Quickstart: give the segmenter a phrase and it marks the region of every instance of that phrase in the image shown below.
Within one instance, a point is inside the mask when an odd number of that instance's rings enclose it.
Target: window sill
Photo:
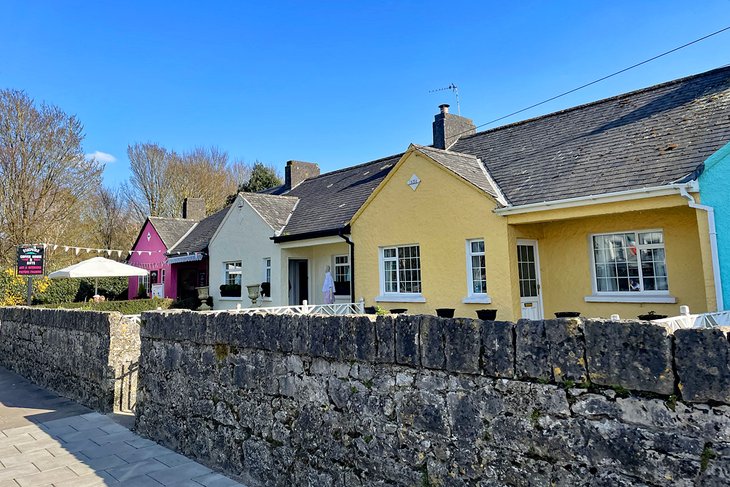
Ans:
[[[675,297],[668,295],[656,295],[638,294],[638,293],[634,295],[620,294],[593,294],[584,298],[585,302],[618,303],[662,303],[673,304],[677,302]]]
[[[222,301],[242,301],[242,297],[225,297],[221,296],[221,297],[217,298]]]
[[[375,299],[376,302],[385,302],[408,303],[425,303],[426,301],[422,294],[386,294],[378,296]]]
[[[485,294],[479,295],[472,295],[465,297],[462,301],[462,303],[467,304],[491,304],[492,299],[489,295]]]

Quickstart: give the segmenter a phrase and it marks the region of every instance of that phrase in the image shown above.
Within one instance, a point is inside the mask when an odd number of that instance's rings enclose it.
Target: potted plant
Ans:
[[[261,288],[261,296],[264,297],[269,297],[271,296],[270,292],[270,286],[271,288],[270,282],[262,282],[260,286]]]
[[[447,318],[453,318],[454,316],[455,309],[453,308],[437,308],[436,311],[438,317]]]
[[[241,284],[222,284],[220,288],[221,297],[241,297]]]
[[[395,309],[390,309],[390,313],[393,314],[402,314],[407,313],[408,310],[404,308],[393,308]]]
[[[364,313],[367,314],[376,314],[376,307],[374,306],[367,306],[365,307],[364,308]]]
[[[563,311],[559,312],[554,313],[556,317],[557,318],[575,318],[579,317],[581,313],[580,312],[572,311]]]
[[[482,320],[492,321],[496,320],[497,310],[495,309],[479,309],[481,310],[476,310],[477,317]]]

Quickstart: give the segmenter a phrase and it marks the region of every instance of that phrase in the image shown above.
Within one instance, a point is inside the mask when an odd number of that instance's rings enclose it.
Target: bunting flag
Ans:
[[[164,250],[136,250],[106,249],[57,244],[51,243],[41,243],[44,248],[53,250],[62,249],[64,253],[71,251],[77,256],[84,251],[87,254],[94,252],[97,254],[105,254],[111,258],[115,252],[118,259],[121,259],[123,255],[128,258],[136,253],[139,256],[145,255],[150,256],[162,254],[162,260],[152,263],[134,263],[135,266],[154,270],[158,270],[169,264]],[[181,253],[177,252],[178,256]]]

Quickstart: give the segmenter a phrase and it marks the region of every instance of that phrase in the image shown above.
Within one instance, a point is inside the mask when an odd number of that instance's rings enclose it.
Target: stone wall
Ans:
[[[728,366],[728,337],[724,331],[682,331],[673,336],[663,328],[646,323],[567,320],[497,322],[417,316],[381,317],[315,317],[253,316],[224,313],[156,312],[143,314],[139,401],[137,412],[138,432],[211,466],[219,468],[251,485],[353,486],[578,485],[727,485],[730,474],[730,373]]]
[[[139,322],[133,318],[113,313],[16,307],[12,308],[0,308],[0,364],[14,371],[35,383],[101,412],[130,411],[136,403],[137,375],[140,345]]]

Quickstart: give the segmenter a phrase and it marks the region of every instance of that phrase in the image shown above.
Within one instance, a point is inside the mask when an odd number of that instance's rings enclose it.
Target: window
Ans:
[[[165,269],[161,269],[160,272],[160,284],[164,284],[165,280],[166,275],[165,277],[166,272]]]
[[[349,255],[339,255],[334,257],[334,273],[335,295],[342,295],[349,296],[351,292],[350,260]]]
[[[611,234],[593,235],[592,242],[596,292],[624,292],[628,293],[655,292],[667,293],[668,287],[663,231],[645,231],[643,232],[627,232]]]
[[[148,296],[150,288],[149,285],[149,274],[142,276],[138,277],[138,297],[143,296]]]
[[[236,262],[228,262],[224,263],[224,284],[229,285],[241,285],[242,265],[240,260]]]
[[[412,246],[388,247],[382,249],[382,258],[383,266],[381,270],[381,274],[383,279],[383,288],[385,293],[421,293],[420,250],[419,245],[410,245]]]
[[[271,281],[271,258],[265,258],[263,259],[264,267],[264,271],[263,282],[267,282],[270,283]]]
[[[482,294],[487,294],[485,251],[485,244],[483,239],[467,240],[467,261],[468,289],[469,295]]]

